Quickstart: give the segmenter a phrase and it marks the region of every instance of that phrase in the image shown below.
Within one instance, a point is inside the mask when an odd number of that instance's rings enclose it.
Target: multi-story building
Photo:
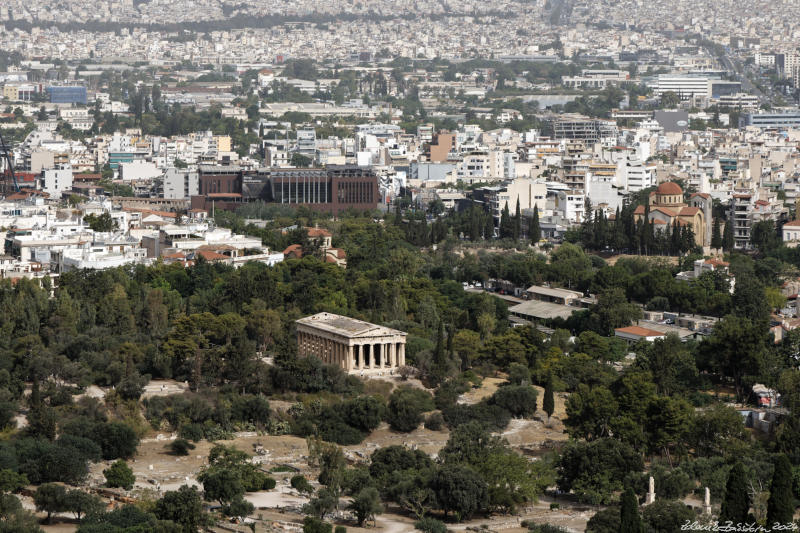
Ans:
[[[458,163],[456,171],[456,179],[463,182],[468,183],[487,181],[493,181],[503,179],[505,175],[504,168],[504,160],[503,153],[495,150],[487,151],[475,151],[463,155],[462,161]]]
[[[585,191],[586,187],[586,178],[589,167],[590,155],[585,152],[580,152],[570,156],[564,156],[562,159],[563,177],[562,181],[566,184],[569,189]]]
[[[760,102],[759,97],[743,93],[737,93],[730,95],[722,95],[717,100],[717,104],[721,107],[725,107],[747,109],[752,109],[750,110],[758,109]]]
[[[311,126],[310,128],[304,128],[298,129],[296,133],[297,137],[297,152],[308,157],[315,157],[317,148],[316,137],[316,130]]]
[[[579,117],[572,118],[556,118],[553,123],[554,135],[555,139],[565,139],[582,140],[588,143],[615,142],[619,134],[618,126],[614,120],[590,119]]]
[[[626,159],[623,166],[624,172],[624,181],[623,188],[628,191],[633,192],[637,192],[650,187],[654,185],[654,165],[645,165],[641,160],[633,159]]]
[[[168,199],[187,199],[199,194],[199,179],[198,172],[173,168],[168,168],[164,174],[163,193],[163,198]]]
[[[558,190],[552,192],[553,202],[553,211],[557,213],[566,220],[573,224],[585,221],[585,195],[583,191],[575,190]]]
[[[47,169],[42,171],[43,179],[43,190],[54,198],[60,198],[64,192],[71,190],[73,185],[73,174],[72,167],[68,165],[61,165],[55,168]]]
[[[696,77],[665,75],[659,75],[654,90],[656,96],[660,97],[669,92],[675,93],[683,101],[690,100],[696,97],[703,97],[707,98],[711,96],[711,89],[709,79],[705,77]]]
[[[518,201],[521,211],[527,210],[531,211],[536,207],[542,215],[547,206],[547,187],[545,182],[524,178],[518,178],[504,182],[501,186],[477,188],[473,191],[472,197],[482,202],[486,205],[496,221],[500,220],[503,211],[507,206],[510,213],[514,214]]]
[[[611,84],[619,84],[624,83],[630,80],[630,74],[626,71],[619,70],[595,69],[583,69],[580,76],[562,76],[562,83],[565,87],[572,88],[597,89],[604,89]]]
[[[304,206],[313,210],[330,212],[337,214],[348,209],[365,210],[376,209],[380,201],[377,176],[372,169],[353,165],[331,165],[323,169],[264,168],[245,174],[241,168],[233,166],[210,166],[200,165],[199,170],[199,195],[191,197],[191,208],[196,209],[234,209],[244,202],[258,202],[277,203],[293,207]]]
[[[800,110],[794,110],[796,111],[778,112],[754,113],[745,113],[740,116],[739,121],[739,127],[743,127],[752,126],[764,129],[773,128],[800,128]]]
[[[800,53],[794,50],[789,50],[775,55],[775,67],[781,77],[792,80],[796,88],[797,86],[796,79],[800,70]]]
[[[755,223],[768,220],[777,221],[783,217],[785,210],[775,197],[768,197],[761,188],[757,193],[750,190],[738,190],[731,197],[729,222],[733,222],[733,233],[735,247],[741,249],[751,249],[751,228]],[[764,198],[760,198],[759,191]]]
[[[50,96],[50,103],[73,104],[81,104],[86,105],[87,101],[87,91],[86,87],[80,86],[51,86],[46,89]]]

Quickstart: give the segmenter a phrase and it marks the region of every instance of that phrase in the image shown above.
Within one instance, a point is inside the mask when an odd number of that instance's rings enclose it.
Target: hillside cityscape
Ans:
[[[291,1],[222,0],[3,0],[0,4],[0,362],[0,533],[636,533],[800,531],[800,2],[776,1],[509,0]]]

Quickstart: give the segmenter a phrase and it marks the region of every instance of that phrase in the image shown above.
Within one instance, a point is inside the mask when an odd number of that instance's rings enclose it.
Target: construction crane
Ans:
[[[2,179],[2,194],[8,194],[9,190],[9,186],[13,181],[13,191],[17,192],[21,191],[16,177],[9,147],[6,144],[0,132],[0,157],[5,163],[5,167]]]

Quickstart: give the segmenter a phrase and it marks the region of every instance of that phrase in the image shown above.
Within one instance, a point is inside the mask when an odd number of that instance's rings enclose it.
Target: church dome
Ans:
[[[681,188],[677,183],[673,182],[664,182],[658,186],[657,190],[657,194],[662,195],[683,195],[683,192]]]

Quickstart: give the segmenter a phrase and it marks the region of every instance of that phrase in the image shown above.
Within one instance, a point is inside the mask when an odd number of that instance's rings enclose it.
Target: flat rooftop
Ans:
[[[535,286],[527,287],[527,292],[542,295],[553,297],[578,299],[584,297],[581,292],[564,289],[539,286]]]
[[[579,307],[575,307],[548,302],[535,300],[528,300],[508,308],[509,313],[527,318],[542,319],[550,319],[558,317],[566,319],[570,317],[574,312],[583,310]]]
[[[318,329],[349,338],[373,335],[406,335],[406,333],[401,331],[374,324],[364,321],[331,313],[323,312],[304,318],[298,319],[295,323]]]

